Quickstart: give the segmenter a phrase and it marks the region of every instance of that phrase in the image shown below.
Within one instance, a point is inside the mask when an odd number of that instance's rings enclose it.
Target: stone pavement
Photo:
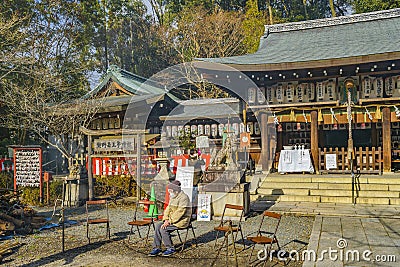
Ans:
[[[269,210],[276,211],[283,214],[316,215],[307,250],[299,253],[299,256],[305,259],[303,267],[318,266],[400,266],[400,206],[389,205],[351,204],[321,203],[295,202],[279,202],[272,205]]]

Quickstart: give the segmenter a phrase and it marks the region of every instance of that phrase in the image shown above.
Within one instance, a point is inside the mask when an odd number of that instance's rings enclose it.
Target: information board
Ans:
[[[16,190],[17,186],[41,187],[42,183],[42,148],[14,148],[14,187]]]
[[[193,192],[193,183],[194,171],[194,167],[177,167],[176,177],[176,181],[177,180],[181,182],[181,188],[188,196],[190,200],[192,200]]]
[[[338,169],[337,168],[337,155],[335,154],[326,154],[325,157],[325,164],[326,170]]]
[[[210,221],[211,219],[211,194],[199,194],[198,197],[198,202],[197,217],[197,221]]]
[[[208,136],[199,136],[197,137],[196,138],[196,148],[208,148],[209,146],[209,140]]]

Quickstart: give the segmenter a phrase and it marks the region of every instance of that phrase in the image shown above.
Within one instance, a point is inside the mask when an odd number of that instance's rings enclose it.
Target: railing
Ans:
[[[347,148],[343,147],[339,148],[324,148],[323,149],[319,148],[319,168],[320,172],[329,173],[351,173],[350,164],[347,155]],[[371,147],[373,148],[365,147],[364,149],[360,147],[358,148],[354,148],[354,157],[355,155],[354,170],[356,171],[360,171],[360,173],[371,173],[382,174],[382,151],[381,147]],[[326,165],[325,154],[336,154],[337,168],[327,170]]]

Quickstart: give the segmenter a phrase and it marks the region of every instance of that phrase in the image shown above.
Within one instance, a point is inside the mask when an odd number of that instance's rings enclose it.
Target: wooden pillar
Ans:
[[[268,130],[268,117],[266,113],[261,113],[260,130],[261,128],[261,157],[260,159],[263,171],[268,171],[270,167],[268,163],[268,155],[269,149]]]
[[[136,178],[137,188],[136,186],[137,192],[137,200],[139,201],[141,198],[141,186],[142,188],[141,179],[141,145],[142,140],[141,138],[141,134],[137,134],[137,149],[136,147],[137,153]]]
[[[376,147],[378,146],[377,131],[376,127],[376,123],[371,123],[371,142],[372,146]]]
[[[316,173],[319,173],[319,164],[318,145],[318,115],[317,111],[312,111],[311,114],[311,152],[314,165],[314,166]]]
[[[92,163],[92,136],[90,135],[88,135],[88,194],[89,200],[93,200],[94,198],[94,190],[93,177],[92,170],[93,172]]]
[[[391,172],[391,113],[389,108],[385,107],[382,111],[382,134],[383,154],[383,172]]]

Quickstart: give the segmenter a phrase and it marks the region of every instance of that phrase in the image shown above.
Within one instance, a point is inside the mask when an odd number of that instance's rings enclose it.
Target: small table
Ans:
[[[301,172],[307,172],[312,173],[314,172],[314,168],[312,164],[311,157],[309,149],[300,149],[296,150],[282,150],[280,154],[278,166],[278,173]]]

